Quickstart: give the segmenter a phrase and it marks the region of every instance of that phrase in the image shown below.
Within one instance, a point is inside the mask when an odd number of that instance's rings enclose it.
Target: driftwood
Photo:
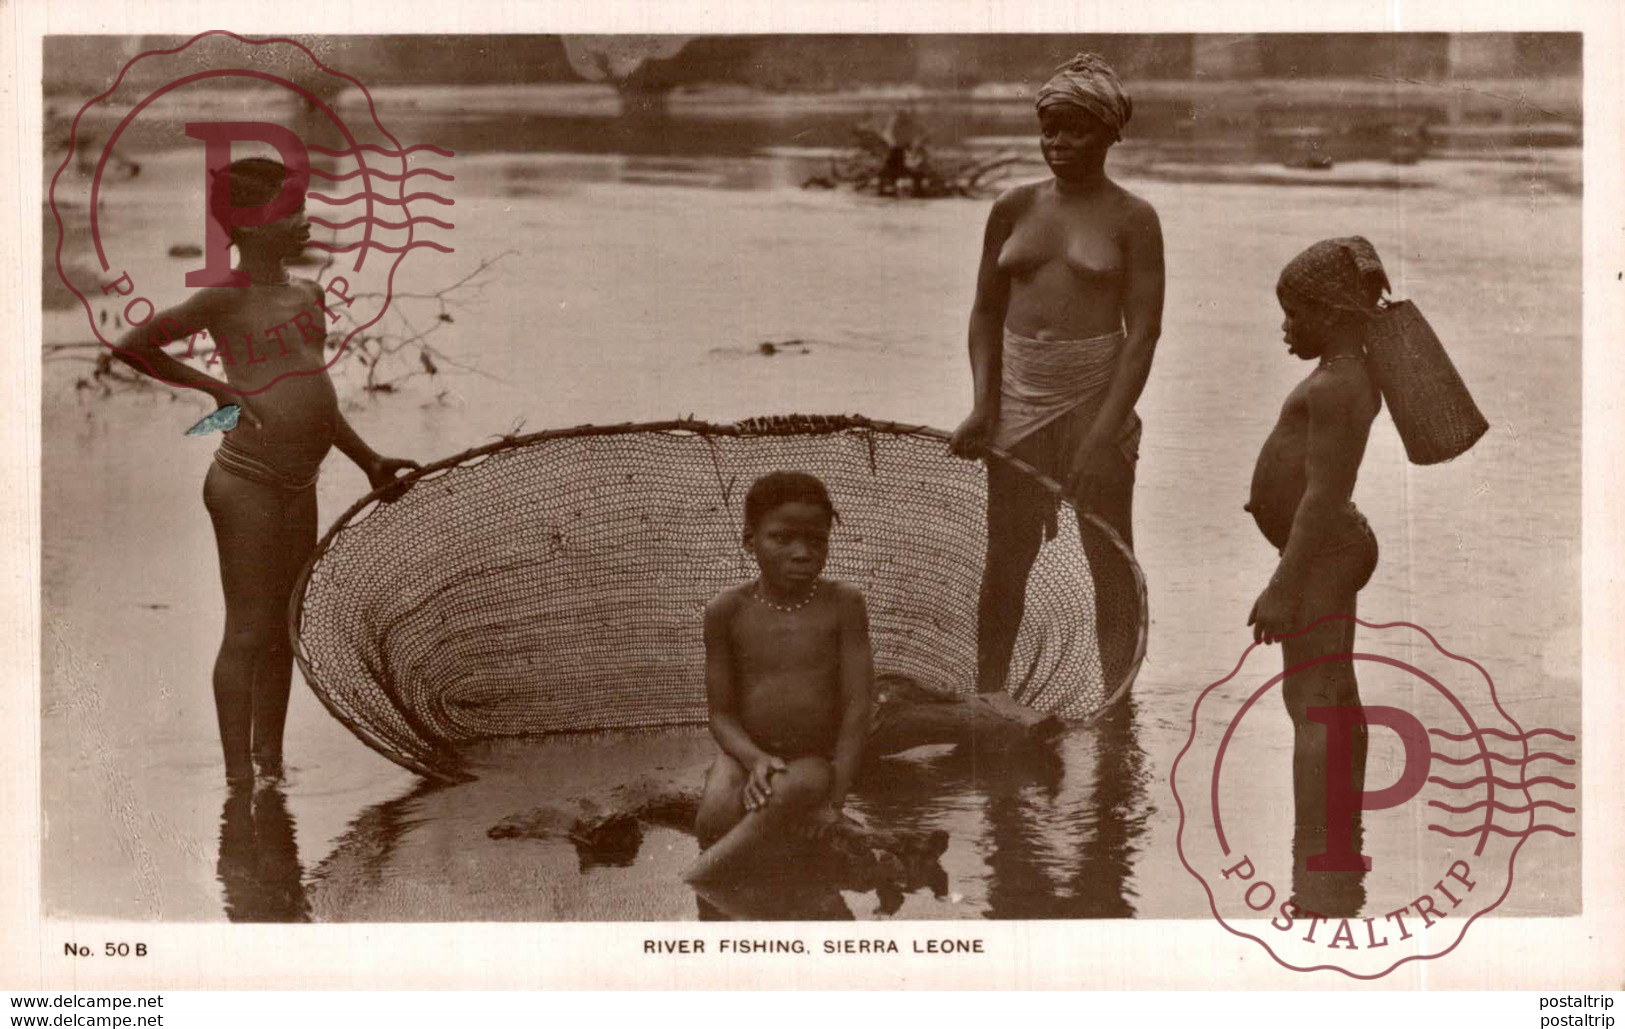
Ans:
[[[583,871],[599,865],[629,866],[641,845],[644,825],[664,826],[691,833],[700,797],[700,788],[647,775],[597,796],[580,797],[537,808],[523,814],[510,816],[487,831],[492,839],[516,838],[569,839],[576,847]]]
[[[1054,716],[1042,714],[1011,699],[1005,694],[964,695],[933,690],[905,676],[882,674],[876,680],[876,717],[864,756],[878,757],[928,745],[955,744],[987,751],[1006,752],[1042,745],[1063,732],[1064,723]]]
[[[548,805],[506,818],[487,832],[491,838],[569,839],[574,845],[583,871],[599,865],[631,865],[641,846],[645,826],[661,826],[692,834],[702,792],[696,776],[645,776],[605,791]],[[952,744],[1005,752],[1042,746],[1064,728],[1058,719],[1035,712],[1002,695],[966,697],[933,691],[903,677],[884,675],[878,679],[876,715],[865,757],[871,759],[926,745]],[[821,865],[838,889],[861,892],[879,890],[884,907],[895,909],[904,892],[927,887],[940,894],[946,887],[946,876],[938,861],[949,843],[946,832],[898,831],[870,828],[848,820],[809,840],[808,864]]]
[[[598,865],[631,865],[641,845],[644,825],[662,826],[692,833],[701,793],[700,787],[668,777],[645,776],[600,795],[577,798],[509,817],[487,831],[490,838],[568,839],[575,845],[583,872]],[[873,830],[846,822],[810,842],[840,888],[859,891],[900,889],[904,891],[934,884],[943,878],[938,860],[947,847],[947,833]]]
[[[859,192],[872,190],[880,196],[901,196],[906,180],[909,195],[917,198],[978,197],[1021,156],[1010,152],[990,156],[959,147],[929,147],[928,136],[905,108],[895,112],[885,127],[866,124],[852,126],[853,144],[830,158],[827,173],[808,177],[802,187],[835,188],[844,184]]]
[[[853,148],[832,157],[825,173],[810,175],[803,183],[803,188],[834,189],[844,185],[858,192],[872,191],[881,196],[903,196],[903,181],[908,182],[907,195],[924,199],[951,197],[977,198],[984,195],[1012,166],[1022,160],[1021,155],[1010,153],[982,156],[965,151],[940,149],[930,151],[920,147],[906,150],[895,149],[883,156],[876,156],[863,148]]]

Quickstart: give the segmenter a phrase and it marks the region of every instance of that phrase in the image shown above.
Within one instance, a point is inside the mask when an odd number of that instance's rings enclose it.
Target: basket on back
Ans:
[[[978,588],[986,546],[985,475],[981,464],[953,458],[940,431],[853,418],[791,417],[720,426],[691,421],[560,430],[505,440],[447,459],[410,476],[404,494],[387,505],[368,498],[348,511],[325,536],[295,592],[290,616],[295,652],[305,678],[331,712],[378,752],[423,775],[459,778],[458,744],[491,737],[705,724],[701,610],[719,591],[756,576],[756,565],[741,545],[742,499],[756,477],[779,468],[809,471],[826,481],[838,512],[826,574],[861,587],[867,599],[877,671],[906,677],[938,692],[974,690]],[[1127,691],[1143,657],[1147,619],[1144,582],[1131,553],[1104,523],[1086,516],[1080,532],[1065,531],[1044,544],[1033,567],[1007,690],[1024,704],[1068,718],[1089,718]],[[1045,490],[1060,488],[1032,472]]]
[[[1439,463],[1458,456],[1470,448],[1489,427],[1437,336],[1415,305],[1408,300],[1389,303],[1368,322],[1367,359],[1411,462],[1424,465]]]

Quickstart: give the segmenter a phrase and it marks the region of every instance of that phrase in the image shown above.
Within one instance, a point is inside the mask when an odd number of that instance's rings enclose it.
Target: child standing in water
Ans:
[[[1304,884],[1303,854],[1321,851],[1326,831],[1325,793],[1326,759],[1325,727],[1308,719],[1310,708],[1358,706],[1360,699],[1351,659],[1319,660],[1353,651],[1357,594],[1369,580],[1379,559],[1376,536],[1351,499],[1370,429],[1382,402],[1365,360],[1366,329],[1389,282],[1373,246],[1361,236],[1320,241],[1293,259],[1281,273],[1276,291],[1285,315],[1282,327],[1288,352],[1302,360],[1317,362],[1310,374],[1291,391],[1257,460],[1247,510],[1282,557],[1249,615],[1256,642],[1294,633],[1281,641],[1285,668],[1284,699],[1294,726],[1295,844],[1300,894]],[[1354,727],[1352,765],[1356,790],[1363,787],[1368,741],[1366,726]],[[1329,916],[1337,902],[1323,897],[1313,909]],[[1305,633],[1299,631],[1330,614],[1350,616],[1321,622]]]
[[[283,732],[293,670],[286,615],[295,580],[317,543],[316,482],[320,463],[334,445],[361,467],[374,489],[388,484],[415,462],[381,457],[369,448],[341,415],[333,385],[325,369],[326,310],[320,284],[290,275],[284,264],[301,253],[310,236],[302,197],[296,209],[281,220],[260,226],[228,229],[248,286],[208,286],[124,336],[117,344],[119,358],[137,370],[169,383],[200,390],[222,407],[239,406],[239,423],[226,434],[204,481],[204,500],[215,530],[226,611],[224,638],[214,667],[213,686],[228,783],[234,787],[283,776]],[[277,161],[255,158],[233,162],[210,189],[211,204],[241,208],[269,204],[280,194],[285,171]],[[225,383],[165,353],[161,347],[205,330],[216,343],[215,358],[225,369]],[[229,226],[219,209],[210,214]]]
[[[708,775],[695,830],[704,853],[688,875],[690,882],[714,878],[748,861],[794,826],[827,827],[840,821],[844,799],[854,780],[869,727],[873,678],[873,663],[864,598],[855,587],[821,578],[835,511],[822,481],[804,472],[775,472],[754,482],[746,497],[744,543],[756,559],[761,577],[722,592],[705,609],[706,680],[711,730],[721,750]]]

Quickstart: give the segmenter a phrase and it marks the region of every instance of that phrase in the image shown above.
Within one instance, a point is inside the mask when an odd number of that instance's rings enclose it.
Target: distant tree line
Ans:
[[[1047,77],[1056,65],[1082,49],[1102,53],[1126,80],[1341,78],[1384,77],[1402,79],[1574,77],[1580,74],[1581,38],[1578,33],[1469,34],[1419,33],[1202,35],[1129,33],[1102,35],[724,35],[695,37],[673,56],[645,61],[620,86],[651,94],[697,84],[735,85],[782,91],[822,91],[868,85],[917,84],[940,89],[968,89],[984,83],[1030,83]],[[563,83],[583,81],[557,35],[383,35],[379,36],[295,36],[323,60],[370,85]],[[55,36],[45,39],[44,65],[46,93],[100,92],[136,52],[178,46],[186,36]]]

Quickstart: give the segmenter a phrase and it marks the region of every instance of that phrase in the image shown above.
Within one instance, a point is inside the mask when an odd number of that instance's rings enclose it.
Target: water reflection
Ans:
[[[864,836],[828,841],[828,850],[793,845],[769,858],[753,872],[726,881],[695,886],[700,920],[852,920],[856,917],[846,897],[874,897],[873,915],[897,915],[909,895],[926,891],[939,900],[948,894],[948,875],[939,860],[948,844],[947,833],[886,822],[881,829],[880,815],[872,805],[863,804],[868,830]]]
[[[1309,856],[1321,854],[1327,850],[1327,833],[1324,826],[1300,826],[1295,829],[1292,849],[1293,869],[1293,890],[1291,901],[1299,910],[1328,918],[1357,918],[1365,905],[1365,871],[1309,871],[1306,864]],[[1363,840],[1363,829],[1359,812],[1353,814],[1353,851],[1360,854]]]
[[[854,921],[855,915],[833,882],[822,876],[807,877],[798,871],[769,878],[762,877],[695,889],[698,917],[702,921]],[[900,893],[896,900],[900,907]]]
[[[1333,723],[1311,718],[1299,706],[1287,705],[1294,724],[1293,792],[1294,796],[1294,829],[1292,849],[1293,902],[1300,910],[1327,917],[1350,918],[1358,916],[1365,901],[1365,871],[1311,871],[1309,861],[1326,854],[1362,854],[1363,824],[1360,802],[1365,796],[1369,730],[1361,714],[1359,723],[1344,728],[1339,743],[1333,743]],[[1342,812],[1334,810],[1329,793],[1336,776],[1351,782],[1352,809]],[[1342,661],[1322,668],[1339,668],[1352,678],[1352,669]]]
[[[865,766],[859,807],[870,822],[900,833],[923,833],[949,824],[963,832],[967,813],[979,809],[985,824],[986,895],[977,903],[985,917],[1023,919],[1134,917],[1132,866],[1148,819],[1146,755],[1137,740],[1135,703],[1130,696],[1099,722],[1075,732],[1062,747],[992,755],[961,748],[926,760],[883,760]],[[815,876],[797,874],[765,877],[698,894],[700,919],[811,920],[854,917],[834,885]],[[891,915],[901,908],[905,893],[927,888],[939,900],[950,893],[948,873],[938,864],[929,876],[910,878],[902,887],[876,890],[876,914]],[[1069,770],[1087,769],[1082,787],[1067,780]]]
[[[1066,764],[1058,755],[1051,761],[1032,761],[983,780],[989,833],[987,917],[993,918],[1126,918],[1135,915],[1131,877],[1133,859],[1151,809],[1146,802],[1146,756],[1137,739],[1135,702],[1131,694],[1087,731],[1087,741],[1093,744],[1092,780],[1085,798],[1070,801],[1062,787]]]
[[[309,922],[310,908],[303,881],[303,870],[299,862],[294,824],[282,789],[276,785],[230,789],[222,811],[217,874],[223,890],[225,914],[231,922]]]
[[[680,907],[701,920],[806,921],[869,919],[907,912],[909,917],[1118,918],[1136,915],[1132,872],[1152,810],[1147,798],[1147,757],[1139,744],[1137,707],[1130,697],[1098,723],[1078,728],[1054,745],[998,754],[936,747],[866,763],[850,808],[868,827],[871,850],[818,857],[802,851],[773,857],[757,875],[691,890],[679,878],[693,857],[692,840],[649,832],[690,827],[640,810],[625,817],[625,834],[585,833],[577,815],[603,815],[605,811],[567,801],[574,787],[550,788],[553,766],[581,761],[582,741],[539,741],[532,751],[519,747],[451,801],[426,809],[422,803],[442,788],[423,784],[406,796],[364,811],[312,876],[314,904],[322,919],[370,918],[420,903],[417,890],[431,889],[446,902],[438,917],[458,917],[463,908],[509,919],[598,918],[585,910],[643,912],[649,890],[671,890]],[[658,768],[678,788],[699,783],[703,768],[687,750],[674,751],[671,738],[657,734],[617,740],[594,761],[615,755],[606,783],[637,768]],[[535,873],[573,879],[498,912],[482,907],[481,894],[493,888],[486,874],[506,882]],[[249,894],[239,884],[234,906],[274,905],[275,889]],[[288,826],[282,866],[284,886],[299,881]],[[468,879],[448,879],[447,854],[465,854],[456,865]],[[284,902],[281,917],[306,917],[303,905]],[[407,848],[414,830],[428,823],[438,827]],[[546,847],[504,842],[494,851],[490,840],[546,841]]]

